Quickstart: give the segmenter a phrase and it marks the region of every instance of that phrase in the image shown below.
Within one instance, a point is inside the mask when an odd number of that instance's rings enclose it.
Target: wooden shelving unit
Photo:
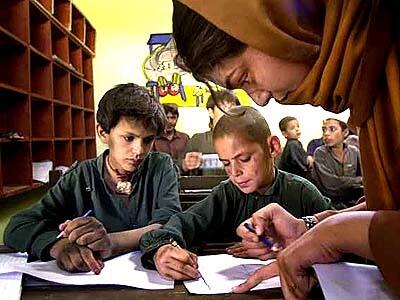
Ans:
[[[95,157],[96,151],[93,82],[93,60],[95,49],[95,30],[85,17],[70,0],[0,0],[0,89],[0,199],[28,191],[41,185],[32,179],[32,162],[47,160],[53,161],[54,165],[70,165],[76,160],[82,160]],[[22,140],[9,139],[6,132],[16,133],[23,136]]]

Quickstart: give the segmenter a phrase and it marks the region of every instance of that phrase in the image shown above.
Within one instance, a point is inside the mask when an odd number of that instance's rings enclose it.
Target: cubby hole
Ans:
[[[71,4],[70,0],[53,0],[54,10],[54,15],[57,20],[64,26],[69,30],[71,29]]]
[[[48,98],[52,98],[51,69],[51,61],[37,54],[33,51],[30,52],[31,57],[30,61],[31,67],[31,92]]]
[[[18,88],[28,91],[29,87],[29,76],[28,53],[28,48],[9,36],[4,33],[0,31],[0,83],[4,83],[12,86]]]
[[[72,4],[72,26],[71,30],[74,35],[81,41],[84,43],[85,41],[85,19],[81,12],[80,12],[74,4]]]
[[[85,135],[84,115],[83,110],[79,109],[72,109],[72,137],[84,137]]]
[[[25,140],[29,140],[30,136],[30,125],[29,104],[29,100],[27,95],[1,88],[0,89],[0,131],[7,132],[17,133],[23,136]]]
[[[3,185],[3,196],[10,196],[29,189],[32,182],[32,163],[30,149],[30,143],[18,142],[13,143],[4,143],[0,144],[0,153],[1,169]]]
[[[58,138],[70,138],[71,136],[71,111],[70,107],[67,106],[54,104],[54,123],[55,137]]]
[[[56,141],[54,142],[55,146],[55,161],[54,165],[55,167],[60,166],[67,166],[67,167],[71,165],[73,161],[72,160],[72,154],[71,141]]]
[[[0,27],[2,27],[19,38],[25,42],[28,42],[28,16],[29,0],[0,0]]]
[[[33,97],[31,99],[31,123],[32,137],[33,139],[38,138],[47,138],[52,139],[54,136],[53,111],[52,103],[48,101],[39,98]]]
[[[48,57],[51,57],[51,23],[49,18],[35,5],[31,3],[30,6],[30,44],[36,49]]]
[[[92,56],[87,53],[83,51],[82,57],[83,59],[82,63],[83,67],[84,78],[90,82],[93,82],[93,69]]]
[[[90,109],[94,109],[94,95],[93,86],[85,82],[83,83],[84,101],[84,107]]]
[[[82,74],[82,51],[81,47],[71,40],[70,39],[69,46],[69,51],[70,51],[69,55],[70,59],[70,62],[74,69],[81,74]]]
[[[72,143],[72,149],[73,161],[78,160],[78,161],[82,161],[86,159],[85,142],[84,140],[73,140]]]
[[[56,25],[52,23],[51,27],[52,47],[52,52],[58,59],[62,60],[65,64],[69,64],[69,40],[67,35]]]
[[[53,0],[38,0],[38,1],[48,12],[53,13]]]
[[[70,103],[70,74],[64,69],[57,65],[58,64],[53,63],[53,95],[54,99],[67,103]]]
[[[32,161],[34,162],[38,162],[48,160],[52,161],[54,164],[54,149],[53,142],[51,141],[37,141],[32,143]]]
[[[95,122],[94,113],[92,112],[86,112],[84,113],[85,127],[85,133],[86,137],[94,137],[95,135]]]
[[[95,52],[95,44],[96,32],[92,25],[90,24],[88,20],[86,20],[85,27],[85,42],[86,46],[94,52]]]
[[[88,159],[96,157],[96,140],[95,138],[93,139],[89,139],[85,141],[86,143],[86,158]]]
[[[72,75],[70,76],[71,84],[71,104],[83,107],[83,84],[81,79]]]

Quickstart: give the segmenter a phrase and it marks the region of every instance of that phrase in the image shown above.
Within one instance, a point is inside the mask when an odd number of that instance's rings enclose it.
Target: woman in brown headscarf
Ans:
[[[283,104],[311,104],[338,113],[350,108],[351,115],[350,124],[359,128],[359,138],[367,207],[374,212],[361,212],[335,215],[329,224],[323,222],[307,233],[307,241],[303,235],[297,242],[320,245],[329,234],[330,226],[340,227],[344,235],[366,236],[357,246],[341,245],[340,252],[349,252],[369,256],[375,260],[388,283],[400,293],[400,256],[400,242],[396,235],[400,230],[400,160],[400,74],[399,70],[400,40],[399,1],[359,0],[250,0],[215,0],[211,1],[191,0],[182,0],[174,3],[173,27],[180,61],[199,80],[210,80],[231,88],[244,88],[258,105],[266,105],[271,97]],[[284,271],[289,269],[290,256],[298,254],[291,245],[280,254],[279,264],[285,296],[303,297],[308,290],[293,273]],[[315,256],[308,264],[335,260],[339,258]],[[355,227],[360,231],[346,230]]]

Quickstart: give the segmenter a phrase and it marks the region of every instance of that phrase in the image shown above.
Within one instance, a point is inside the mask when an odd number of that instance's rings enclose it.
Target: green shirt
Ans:
[[[152,257],[155,251],[161,246],[168,243],[172,237],[183,247],[189,247],[193,244],[206,240],[221,241],[235,241],[239,239],[236,233],[237,226],[250,217],[253,213],[271,203],[277,203],[296,217],[311,215],[331,208],[329,200],[323,196],[313,184],[299,176],[275,169],[277,175],[273,183],[264,195],[257,193],[245,194],[229,180],[224,181],[214,188],[210,195],[184,212],[178,213],[172,217],[162,228],[144,234],[140,241],[140,247],[143,253],[142,262],[147,267],[152,267]]]
[[[94,159],[83,161],[63,176],[54,187],[49,190],[45,197],[31,208],[12,217],[5,231],[4,238],[6,245],[19,251],[27,252],[34,258],[45,260],[50,259],[49,252],[50,246],[54,243],[59,232],[58,225],[68,219],[72,219],[83,215],[87,210],[92,209],[91,215],[97,218],[104,226],[107,232],[117,232],[139,228],[154,223],[165,224],[173,214],[181,211],[179,200],[179,193],[178,172],[169,155],[161,153],[150,153],[140,166],[135,177],[135,183],[133,191],[129,196],[129,206],[125,205],[120,197],[108,188],[103,176],[104,164],[104,158],[109,154],[107,149],[103,154]]]

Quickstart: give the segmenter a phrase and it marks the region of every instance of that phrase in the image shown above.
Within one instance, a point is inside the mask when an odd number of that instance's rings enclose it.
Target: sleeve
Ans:
[[[55,186],[49,190],[43,199],[41,200],[30,209],[20,212],[12,217],[5,230],[4,239],[6,245],[14,249],[22,252],[26,252],[35,259],[50,260],[51,258],[49,253],[50,247],[56,240],[56,236],[59,234],[58,225],[73,215],[73,194],[72,196],[73,187],[76,186],[76,180],[73,179],[74,173],[72,172],[63,176]]]
[[[294,143],[290,143],[288,146],[290,161],[291,159],[291,164],[297,168],[300,169],[304,171],[308,171],[307,160],[307,155],[303,148],[298,144]]]
[[[177,167],[173,162],[170,156],[164,156],[166,160],[163,160],[162,173],[160,177],[160,181],[158,185],[157,196],[157,204],[152,212],[152,219],[149,224],[153,224],[156,223],[161,224],[165,224],[169,219],[173,215],[178,212],[182,211],[179,199],[179,171]]]
[[[400,211],[379,211],[375,213],[370,224],[369,233],[369,242],[373,257],[379,268],[387,284],[400,296],[400,278],[399,274],[400,266],[400,241],[399,237],[400,227]]]
[[[184,248],[190,247],[194,241],[199,241],[206,238],[208,239],[217,236],[222,232],[227,234],[226,230],[235,231],[235,228],[225,229],[229,226],[228,217],[233,215],[228,211],[227,198],[224,191],[218,185],[209,196],[194,205],[184,212],[178,213],[171,217],[167,223],[162,228],[145,233],[141,238],[140,243],[140,248],[142,252],[142,260],[143,266],[150,268],[154,268],[153,260],[153,256],[160,246],[170,243],[170,239],[173,239]]]
[[[301,198],[303,199],[304,207],[304,212],[306,216],[314,215],[314,214],[322,212],[330,209],[334,209],[331,203],[331,201],[328,197],[324,197],[318,189],[311,183],[307,181],[303,185]]]
[[[345,176],[339,176],[335,175],[331,169],[326,163],[326,161],[324,153],[318,149],[317,150],[314,155],[313,177],[318,183],[323,188],[330,194],[335,195],[340,195],[344,193],[350,189],[359,188],[362,184],[362,177],[360,176],[353,177]]]

